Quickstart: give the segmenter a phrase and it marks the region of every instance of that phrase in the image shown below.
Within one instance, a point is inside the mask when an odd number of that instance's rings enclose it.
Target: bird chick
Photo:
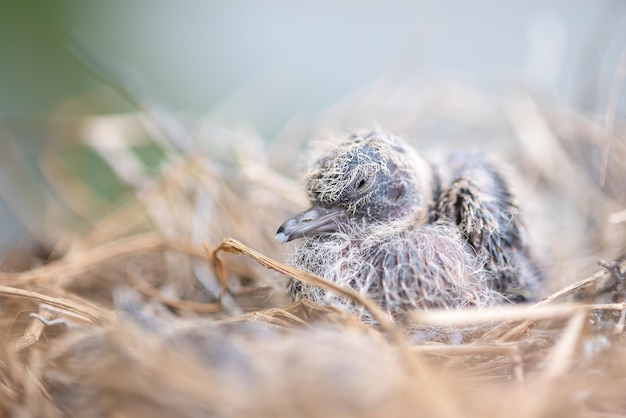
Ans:
[[[362,135],[356,134],[317,162],[309,175],[306,188],[312,207],[285,221],[278,230],[276,239],[282,243],[303,237],[303,241],[290,261],[292,265],[368,295],[394,316],[415,308],[434,308],[484,307],[504,300],[521,301],[533,296],[541,276],[531,259],[523,236],[519,210],[509,186],[500,171],[481,157],[455,154],[439,165],[429,163],[401,139],[381,132],[370,132]],[[294,280],[290,286],[293,295],[344,308],[355,309],[344,298]]]

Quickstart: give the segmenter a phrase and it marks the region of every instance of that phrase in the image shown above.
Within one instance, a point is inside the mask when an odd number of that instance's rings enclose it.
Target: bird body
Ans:
[[[313,207],[282,223],[275,238],[281,243],[300,238],[302,242],[291,259],[291,264],[341,285],[348,286],[371,297],[394,317],[414,308],[435,308],[482,307],[505,301],[521,301],[532,298],[537,289],[540,277],[526,245],[517,202],[505,177],[496,166],[480,156],[456,153],[438,164],[429,163],[401,139],[381,132],[369,132],[362,135],[356,134],[317,162],[309,174],[306,189]],[[348,301],[325,290],[293,281],[291,285],[292,294],[335,306],[352,309]]]

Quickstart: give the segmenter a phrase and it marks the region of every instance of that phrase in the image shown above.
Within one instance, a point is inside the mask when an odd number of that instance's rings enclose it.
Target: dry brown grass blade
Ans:
[[[613,331],[614,334],[620,334],[624,332],[624,328],[626,320],[626,308],[621,311],[620,317],[618,321],[615,325]]]
[[[496,341],[504,342],[517,337],[525,332],[525,331],[534,321],[530,320],[526,320],[514,326],[509,323],[502,323],[498,330],[497,334],[500,334]],[[579,306],[586,312],[593,310],[622,310],[626,308],[626,303],[614,303],[616,304],[582,305]]]
[[[491,309],[471,310],[457,310],[453,311],[441,310],[420,311],[410,314],[418,324],[426,325],[451,326],[449,327],[485,324],[507,321],[504,323],[510,325],[512,321],[525,321],[529,323],[540,320],[565,318],[580,311],[605,310],[616,310],[620,311],[626,309],[626,302],[595,304],[561,304],[550,306],[541,305],[496,307]]]
[[[569,370],[574,359],[576,351],[587,321],[587,312],[581,309],[570,319],[562,333],[561,337],[546,360],[546,368],[542,377],[546,379],[554,379],[563,376]]]
[[[228,288],[227,275],[226,270],[221,260],[217,257],[217,253],[220,247],[214,251],[212,249],[208,244],[203,242],[202,246],[205,251],[206,255],[213,270],[220,283],[220,292],[218,302],[222,302],[221,301],[224,295]]]
[[[312,326],[306,321],[293,314],[285,309],[279,308],[271,308],[263,312],[264,315],[268,317],[276,317],[283,316],[290,321],[301,326],[306,327]],[[257,312],[252,313],[256,314]]]
[[[513,343],[483,344],[474,344],[476,343],[458,345],[440,344],[428,344],[412,346],[408,349],[412,352],[431,357],[448,358],[448,359],[457,358],[456,363],[465,362],[467,358],[473,358],[477,356],[484,359],[486,356],[491,361],[501,357],[508,365],[512,366],[515,380],[520,383],[524,381],[525,377],[523,356],[520,343],[515,342]],[[480,370],[480,366],[476,366],[472,369],[475,372]],[[490,364],[488,362],[482,364]]]
[[[609,272],[605,269],[601,269],[589,277],[585,279],[579,281],[571,285],[565,287],[547,297],[534,305],[535,306],[539,306],[549,304],[578,292],[580,290],[590,286],[594,284],[605,276]]]
[[[213,313],[220,310],[220,303],[201,303],[182,300],[168,296],[159,291],[131,273],[127,275],[127,277],[132,286],[145,295],[164,304],[177,309],[202,313]]]
[[[125,238],[111,242],[89,250],[71,253],[57,261],[45,265],[22,273],[0,273],[0,280],[17,280],[20,284],[53,281],[61,277],[65,279],[81,274],[99,265],[119,258],[142,253],[165,250],[172,250],[203,259],[203,253],[190,244],[165,240],[160,234],[152,233],[146,233]]]
[[[379,323],[382,329],[387,332],[393,337],[396,342],[400,343],[404,343],[404,336],[398,328],[382,310],[370,299],[362,295],[351,289],[341,287],[318,276],[278,262],[266,256],[238,241],[231,238],[227,238],[213,251],[206,243],[204,246],[215,269],[216,274],[225,286],[226,282],[225,270],[221,260],[217,257],[218,253],[222,251],[235,254],[243,254],[251,258],[263,266],[291,277],[310,285],[318,286],[331,291],[350,300],[355,303],[366,308]]]
[[[410,347],[410,351],[418,352],[424,354],[430,355],[451,356],[482,355],[503,355],[510,356],[518,353],[518,349],[517,345],[502,344],[492,345],[486,345],[468,344],[462,345],[434,344],[432,345],[419,345]]]
[[[279,318],[275,316],[267,315],[261,312],[252,312],[252,318],[256,321],[264,322],[280,328],[286,329],[295,327],[292,323],[285,319]]]
[[[550,304],[569,296],[596,283],[605,277],[609,272],[605,269],[601,269],[587,278],[565,287],[555,292],[541,301],[531,306],[530,308],[542,306]],[[491,341],[496,338],[500,341],[506,341],[524,332],[526,328],[532,324],[533,320],[526,320],[516,325],[508,321],[499,325],[481,337],[479,341],[485,343]],[[608,309],[624,309],[617,306]]]
[[[15,343],[15,348],[20,351],[29,346],[37,342],[41,336],[42,333],[45,328],[45,324],[40,320],[36,318],[32,318],[26,328],[22,336]],[[41,311],[40,314],[41,318],[48,320],[52,320],[56,315],[55,313],[48,311]]]
[[[532,306],[540,306],[549,304],[573,294],[592,285],[594,285],[600,280],[604,278],[609,272],[605,267],[587,278],[579,281],[556,292]],[[505,341],[517,335],[530,325],[532,321],[525,321],[513,327],[508,326],[508,331],[501,336],[500,339]],[[608,307],[608,309],[625,309],[620,304],[613,307]],[[591,309],[601,309],[598,307],[594,307],[591,304]],[[618,267],[620,267],[624,260],[623,259]]]
[[[289,320],[298,325],[309,328],[313,327],[310,320],[310,316],[321,315],[325,317],[329,317],[334,313],[339,313],[336,309],[331,307],[314,304],[306,299],[295,301],[285,306],[269,308],[263,311],[248,312],[240,315],[215,320],[216,323],[225,323],[252,320],[258,318],[254,315],[259,312],[268,317],[282,317]],[[298,315],[291,312],[300,312]]]
[[[31,300],[39,304],[45,304],[67,311],[85,319],[89,322],[100,325],[111,324],[115,319],[115,315],[109,311],[82,300],[76,301],[67,298],[53,297],[37,292],[0,285],[0,296],[4,296],[22,298]]]
[[[626,222],[626,209],[624,210],[618,211],[613,213],[609,215],[608,220],[609,224],[616,224]]]
[[[533,417],[546,416],[552,415],[549,412],[554,405],[554,396],[559,393],[559,385],[553,383],[562,382],[574,362],[576,352],[587,322],[587,316],[585,310],[581,310],[570,319],[562,332],[560,338],[544,360],[545,368],[538,381],[548,383],[540,386],[544,389],[540,391],[534,391],[533,401],[527,404],[528,412],[527,416]]]
[[[515,306],[497,307],[489,309],[473,310],[456,310],[452,311],[444,310],[440,310],[418,311],[411,314],[416,323],[423,325],[430,325],[454,327],[459,326],[475,325],[486,324],[505,321],[510,325],[511,321],[533,321],[567,317],[580,309],[580,305],[566,305],[535,307],[534,306]]]

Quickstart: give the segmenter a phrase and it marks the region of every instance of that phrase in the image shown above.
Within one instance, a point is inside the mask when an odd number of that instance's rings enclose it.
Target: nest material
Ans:
[[[245,149],[262,149],[251,135],[236,154],[195,156],[204,152],[177,151],[175,137],[157,144],[164,156],[158,177],[144,166],[129,145],[143,134],[135,116],[97,118],[68,128],[99,154],[126,185],[125,203],[103,207],[87,183],[65,172],[53,152],[43,156],[43,171],[69,211],[50,210],[47,225],[62,225],[56,232],[44,227],[37,238],[47,247],[54,243],[55,262],[26,257],[28,264],[0,274],[0,325],[4,338],[0,355],[0,410],[4,416],[108,416],[390,416],[619,416],[626,413],[623,388],[626,377],[624,259],[597,267],[593,258],[615,259],[626,250],[624,211],[624,146],[614,141],[606,166],[607,194],[592,184],[587,167],[569,158],[566,148],[576,147],[571,135],[559,137],[560,127],[573,120],[571,115],[539,111],[534,106],[513,101],[502,110],[481,96],[482,121],[491,108],[494,128],[500,130],[502,114],[513,121],[510,137],[521,139],[500,150],[522,171],[546,217],[529,216],[537,249],[547,242],[548,285],[555,291],[536,306],[450,311],[410,311],[403,321],[434,333],[408,333],[363,295],[275,261],[286,258],[272,240],[279,222],[307,205],[299,183],[277,173],[274,154],[247,156]],[[418,138],[423,133],[408,116],[410,107],[375,101],[357,117],[339,106],[320,116],[319,125],[350,128],[376,118],[386,129]],[[378,325],[367,325],[351,313],[302,301],[287,304],[286,285],[290,277],[341,296],[373,317]],[[575,141],[601,134],[602,128],[578,114],[575,119],[592,133]],[[544,153],[535,152],[528,134],[543,135]],[[573,239],[573,229],[582,223],[595,226]],[[570,231],[554,233],[557,222],[572,226]],[[268,147],[281,148],[281,137]],[[556,219],[545,215],[556,206]],[[371,114],[394,115],[393,121]],[[218,245],[226,235],[245,241],[227,240]],[[224,130],[213,139],[224,142]],[[554,202],[554,191],[559,191],[561,201]],[[572,277],[583,280],[571,286]],[[601,149],[603,141],[591,146]]]

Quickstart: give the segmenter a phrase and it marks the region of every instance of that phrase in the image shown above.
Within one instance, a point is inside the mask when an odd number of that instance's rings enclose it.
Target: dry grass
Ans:
[[[56,146],[42,155],[40,167],[56,197],[43,196],[40,203],[46,210],[36,236],[56,259],[37,259],[28,251],[24,262],[9,269],[10,257],[0,275],[0,327],[4,339],[0,351],[0,412],[2,416],[39,417],[76,416],[406,416],[609,417],[626,415],[626,364],[624,283],[626,244],[626,150],[624,126],[604,127],[576,112],[540,108],[528,94],[495,99],[466,86],[431,82],[429,90],[411,83],[382,80],[302,124],[296,118],[268,145],[246,130],[203,129],[204,135],[186,133],[173,113],[152,114],[153,105],[139,102],[143,114],[90,118],[54,125],[51,141]],[[437,122],[453,125],[458,133],[446,136],[445,148],[469,147],[487,148],[515,165],[527,190],[522,192],[531,238],[547,272],[546,297],[534,306],[511,306],[475,311],[432,311],[411,313],[411,333],[395,324],[367,297],[281,263],[286,251],[273,241],[274,231],[282,221],[305,207],[304,191],[296,175],[304,146],[293,138],[308,138],[325,129],[369,128],[372,120],[388,131],[406,135],[419,150],[434,150],[429,139]],[[83,178],[62,164],[56,150],[84,145],[98,154],[127,188],[121,201],[104,201]],[[283,287],[288,277],[341,294],[370,312],[380,326],[364,325],[355,315],[304,302],[289,303]],[[131,147],[146,144],[157,147],[164,156],[155,175]],[[617,121],[614,94],[607,121]],[[19,178],[25,178],[19,164],[13,165]],[[13,149],[11,158],[18,163],[22,157]],[[196,146],[190,148],[189,138],[198,136]],[[80,138],[71,144],[59,138]]]

